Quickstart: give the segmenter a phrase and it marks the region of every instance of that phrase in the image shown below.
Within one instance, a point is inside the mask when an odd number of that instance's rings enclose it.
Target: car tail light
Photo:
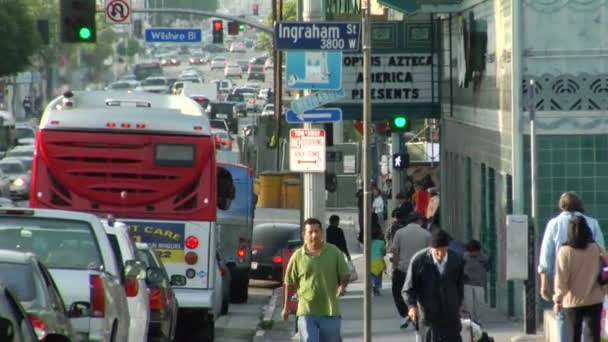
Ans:
[[[230,140],[226,140],[225,145],[232,145],[232,141]]]
[[[221,278],[222,277],[224,277],[226,273],[225,269],[220,267],[219,270]]]
[[[274,256],[272,260],[274,262],[272,263],[278,264],[282,264],[283,262],[283,257],[279,255],[275,256]]]
[[[246,253],[244,245],[240,245],[238,250],[237,254],[239,258],[244,258],[246,255]]]
[[[163,289],[153,288],[151,289],[150,290],[149,299],[150,309],[153,310],[162,310],[164,305],[165,299],[165,294]]]
[[[248,170],[249,177],[253,177],[254,175],[253,169],[251,165],[249,165],[247,166]]]
[[[139,288],[139,281],[135,278],[131,277],[127,277],[125,281],[125,288],[127,297],[133,297],[137,296]]]
[[[93,274],[95,275],[90,275],[90,294],[91,310],[90,317],[105,317],[105,300],[104,285],[101,276],[97,274]]]
[[[197,237],[193,236],[188,236],[185,241],[186,243],[186,247],[189,249],[194,249],[198,247],[199,243],[199,241]]]
[[[28,317],[34,329],[36,334],[39,341],[44,341],[46,337],[48,334],[48,328],[45,322],[39,317],[35,315],[29,313]]]
[[[249,102],[249,103],[253,105],[254,103],[255,105],[255,100],[254,99],[250,99]]]
[[[198,255],[194,252],[187,252],[185,256],[185,262],[190,265],[193,265],[197,263],[198,259]]]

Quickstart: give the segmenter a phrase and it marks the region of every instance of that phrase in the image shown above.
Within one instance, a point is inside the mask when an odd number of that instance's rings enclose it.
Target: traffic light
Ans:
[[[239,26],[237,22],[235,21],[231,21],[229,22],[228,23],[228,34],[231,35],[238,35],[239,33]]]
[[[410,121],[406,116],[400,115],[396,115],[398,116],[393,117],[391,121],[390,122],[391,133],[401,133],[406,132],[410,130]]]
[[[253,4],[253,14],[254,16],[258,16],[259,14],[259,5],[257,4]]]
[[[244,31],[245,29],[245,24],[239,24],[238,30],[240,31]]]
[[[393,168],[397,170],[403,170],[408,168],[410,164],[410,158],[408,153],[397,153],[393,155],[392,164]]]
[[[96,7],[96,0],[61,0],[60,5],[60,31],[61,41],[68,43],[91,42],[96,42],[96,25],[95,21]]]
[[[137,19],[133,21],[133,35],[137,38],[141,38],[142,36],[142,21],[141,19]]]
[[[213,43],[216,44],[222,44],[223,42],[223,33],[224,35],[223,28],[223,21],[221,20],[213,20],[213,35],[212,33],[213,39]]]

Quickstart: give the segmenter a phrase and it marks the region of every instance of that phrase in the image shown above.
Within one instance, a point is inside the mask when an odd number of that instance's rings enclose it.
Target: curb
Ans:
[[[279,301],[279,297],[282,292],[282,288],[280,287],[275,289],[274,289],[269,301],[263,308],[263,312],[262,321],[272,321],[277,305]],[[260,342],[264,341],[264,337],[267,330],[260,328],[258,328],[255,332],[253,336],[252,341],[256,342]]]

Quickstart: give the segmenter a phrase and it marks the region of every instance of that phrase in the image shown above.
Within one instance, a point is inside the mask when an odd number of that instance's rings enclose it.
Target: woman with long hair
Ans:
[[[581,341],[583,320],[589,330],[593,342],[600,342],[601,316],[604,292],[598,281],[601,263],[600,259],[604,257],[604,250],[593,239],[591,230],[583,216],[573,215],[569,223],[567,241],[559,250],[556,262],[556,275],[554,285],[554,308],[556,312],[564,311],[570,334],[569,341],[576,342]]]

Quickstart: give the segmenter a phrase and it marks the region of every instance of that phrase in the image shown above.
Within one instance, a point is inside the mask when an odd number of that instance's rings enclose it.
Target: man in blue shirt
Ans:
[[[559,248],[567,241],[568,227],[570,220],[573,215],[583,216],[586,220],[590,228],[594,240],[604,248],[604,237],[597,220],[591,217],[584,215],[583,203],[579,196],[573,192],[565,192],[560,196],[559,207],[562,211],[560,214],[549,221],[546,227],[541,246],[538,269],[540,276],[540,293],[542,298],[547,301],[551,300],[550,292],[553,290],[553,279],[556,257]],[[557,315],[558,330],[561,342],[567,342],[569,335],[563,309]],[[585,337],[582,341],[590,341],[589,337]]]

